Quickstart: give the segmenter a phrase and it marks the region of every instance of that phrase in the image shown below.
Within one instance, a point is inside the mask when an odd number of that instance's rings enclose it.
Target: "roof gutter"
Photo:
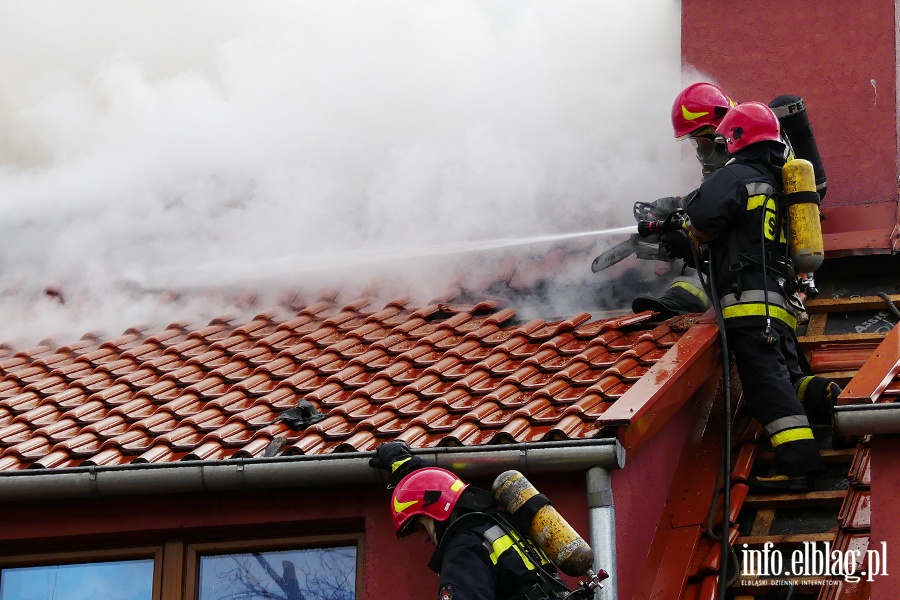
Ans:
[[[900,434],[900,405],[893,403],[883,403],[881,404],[859,404],[839,406],[835,407],[835,428],[840,435],[857,436],[871,434],[879,434],[883,435]]]
[[[373,452],[206,461],[190,461],[156,464],[149,463],[52,469],[35,469],[0,473],[0,502],[69,498],[106,497],[145,494],[164,494],[283,488],[294,488],[387,482],[384,475],[367,464]],[[594,467],[608,469],[623,468],[625,457],[623,447],[614,438],[467,447],[431,448],[412,451],[427,465],[446,468],[462,476],[474,477],[495,475],[511,468],[526,474],[584,472]]]

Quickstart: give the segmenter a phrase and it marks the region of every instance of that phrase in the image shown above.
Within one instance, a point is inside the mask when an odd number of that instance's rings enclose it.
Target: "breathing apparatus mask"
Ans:
[[[713,134],[705,135],[693,135],[688,138],[695,150],[696,156],[702,167],[702,176],[704,180],[715,171],[723,166],[727,161],[729,157],[726,151],[726,146],[722,138]]]

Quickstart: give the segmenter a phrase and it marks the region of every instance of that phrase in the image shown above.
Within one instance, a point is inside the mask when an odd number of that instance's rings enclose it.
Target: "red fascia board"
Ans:
[[[900,369],[900,326],[895,325],[846,386],[838,398],[838,405],[874,403],[889,384]]]
[[[856,231],[823,235],[826,257],[833,258],[848,256],[874,254],[888,254],[894,251],[894,238],[896,234],[896,226],[883,229]]]
[[[720,386],[710,381],[699,395],[695,406],[691,433],[682,450],[676,466],[666,503],[666,509],[658,525],[644,565],[641,571],[640,586],[633,598],[643,600],[663,598],[680,598],[692,569],[705,529],[710,506],[717,497],[717,479],[721,464],[722,433],[724,405]]]
[[[718,339],[718,330],[712,309],[695,321],[685,333],[632,387],[597,419],[597,427],[619,427],[619,439],[626,451],[633,451],[653,436],[666,421],[713,375],[719,373],[717,367],[720,354],[720,345],[716,343]]]
[[[827,257],[835,257],[851,255],[890,253],[897,249],[898,213],[897,201],[889,202],[861,202],[847,205],[823,207],[822,211],[825,216],[822,226],[825,253]]]

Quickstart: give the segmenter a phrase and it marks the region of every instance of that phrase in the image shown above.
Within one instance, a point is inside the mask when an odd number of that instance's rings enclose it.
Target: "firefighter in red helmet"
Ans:
[[[698,160],[701,164],[703,179],[726,163],[727,157],[724,145],[716,139],[715,130],[734,103],[722,89],[712,83],[700,82],[688,86],[675,99],[672,109],[672,124],[676,140],[689,139],[695,148]]]
[[[724,144],[715,136],[715,129],[734,103],[721,88],[711,83],[701,82],[690,85],[680,92],[673,103],[671,115],[674,134],[677,140],[690,139],[701,167],[702,179],[706,178],[725,163],[728,157]],[[659,242],[670,258],[681,258],[685,260],[685,273],[673,280],[662,295],[642,294],[633,299],[632,308],[634,312],[653,310],[665,318],[679,314],[704,312],[712,305],[695,272],[687,272],[688,268],[696,269],[690,241],[682,232],[670,232],[660,235]],[[661,211],[669,213],[683,208],[685,203],[695,194],[695,190],[684,196],[662,198],[652,203]]]
[[[673,132],[676,140],[690,139],[702,168],[702,177],[704,181],[725,164],[729,157],[725,137],[715,134],[717,129],[735,105],[734,101],[718,86],[704,81],[687,86],[674,100],[671,112]],[[833,406],[842,389],[835,382],[818,376],[808,375],[810,368],[801,352],[798,356],[799,364],[789,364],[788,367],[796,393],[808,414],[818,439],[827,447],[833,430]],[[642,295],[634,299],[633,311],[653,310],[666,317],[689,312],[704,312],[710,305],[707,296],[709,290],[704,289],[696,274],[688,272],[674,279],[662,296]],[[817,177],[821,171],[823,182],[824,173],[802,100],[795,96],[780,96],[769,103],[774,111],[784,111],[786,101],[805,119],[802,124],[794,124],[791,135],[796,135],[798,140],[789,141],[782,129],[779,140],[787,144],[785,151],[790,155],[794,142],[807,149],[806,155],[817,167]],[[659,242],[670,258],[684,258],[687,267],[698,267],[694,263],[695,259],[706,260],[696,252],[696,245],[681,231],[662,234]],[[700,190],[694,190],[683,197],[659,199],[656,203],[664,206],[671,211],[684,208]],[[825,189],[822,183],[819,193],[824,193]]]
[[[808,419],[792,383],[803,377],[799,369],[799,355],[794,329],[802,306],[796,299],[785,236],[785,213],[781,170],[786,161],[787,150],[778,119],[769,107],[759,102],[745,102],[730,109],[716,128],[730,157],[727,163],[704,180],[698,191],[685,206],[691,236],[709,249],[709,266],[715,286],[711,291],[720,299],[728,344],[734,355],[748,410],[762,425],[775,453],[778,473],[770,477],[752,477],[748,483],[756,489],[809,491],[824,468]]]
[[[451,471],[435,467],[425,467],[417,457],[412,456],[408,445],[400,440],[379,445],[369,465],[389,472],[389,486],[394,485],[391,500],[391,513],[398,538],[403,538],[416,532],[426,535],[437,547],[427,566],[440,576],[439,600],[540,600],[566,597],[572,590],[557,576],[557,569],[542,550],[512,522],[511,517],[499,508],[491,492],[466,484]]]

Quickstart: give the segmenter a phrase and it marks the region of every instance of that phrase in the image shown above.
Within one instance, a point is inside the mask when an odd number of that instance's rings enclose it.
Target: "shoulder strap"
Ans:
[[[460,533],[465,530],[483,523],[492,522],[491,516],[484,512],[470,512],[457,517],[446,529],[440,539],[435,554],[439,561],[443,561],[443,554],[448,543]]]
[[[781,239],[782,225],[781,204],[778,200],[779,194],[777,189],[770,183],[766,181],[754,181],[744,185],[747,195],[747,203],[745,207],[745,211],[762,210],[763,225],[765,224],[767,207],[770,199],[775,199],[775,225],[774,238],[776,243]],[[756,262],[748,257],[742,255],[737,241],[737,237],[732,235],[726,240],[729,262],[729,270],[734,274],[733,291],[736,298],[740,299],[742,288],[742,283],[738,272]],[[759,166],[751,162],[741,162],[760,173],[764,174]],[[766,252],[765,245],[765,238],[762,239],[760,252]]]

